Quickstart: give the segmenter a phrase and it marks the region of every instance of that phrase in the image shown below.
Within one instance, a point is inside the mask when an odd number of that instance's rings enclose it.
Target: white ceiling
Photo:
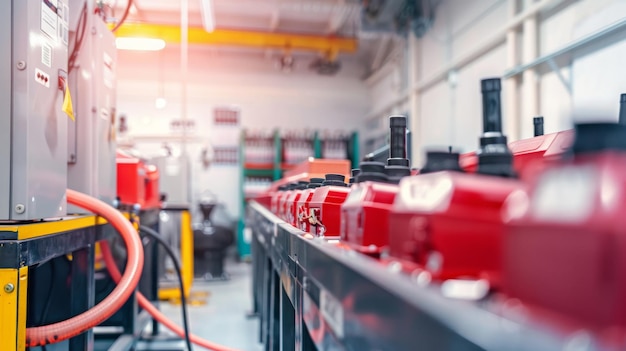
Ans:
[[[360,1],[350,0],[212,0],[216,28],[241,29],[326,35],[335,34],[346,36],[357,36],[360,13]],[[181,0],[134,0],[135,9],[129,18],[130,21],[138,21],[156,23],[180,23]],[[201,0],[188,0],[190,25],[201,25]],[[115,0],[112,4],[116,10],[116,15],[120,16],[127,2],[123,0]]]
[[[399,42],[391,39],[387,34],[374,34],[360,35],[361,0],[212,0],[216,29],[234,29],[318,35],[334,35],[359,38],[359,51],[349,57],[363,63],[370,71],[379,66]],[[181,16],[181,0],[134,0],[134,7],[127,21],[163,24],[179,24]],[[189,26],[202,26],[202,0],[187,0],[189,11]],[[120,17],[128,0],[110,0],[109,5],[115,9],[114,17]],[[251,51],[235,49],[243,53]],[[224,50],[222,47],[214,50]]]

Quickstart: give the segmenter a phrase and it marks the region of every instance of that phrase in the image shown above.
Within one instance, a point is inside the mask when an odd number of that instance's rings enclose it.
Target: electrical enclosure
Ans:
[[[4,117],[0,121],[0,159],[5,164],[0,169],[0,220],[29,220],[63,216],[66,212],[67,162],[67,122],[69,118],[63,108],[67,85],[68,35],[68,6],[65,0],[45,0],[23,1],[1,1],[0,42],[5,49],[0,52],[0,77],[0,108]]]
[[[74,106],[76,117],[75,121],[69,120],[67,157],[68,169],[68,186],[72,189],[98,198],[111,205],[116,197],[116,144],[115,140],[116,86],[115,73],[116,55],[115,38],[100,15],[94,12],[94,1],[69,0],[73,6],[70,18],[72,31],[71,35],[70,52],[77,50],[77,54],[72,67],[69,67],[70,91],[75,99]],[[81,212],[82,210],[76,207],[70,207],[70,212]],[[76,43],[81,44],[74,50]]]

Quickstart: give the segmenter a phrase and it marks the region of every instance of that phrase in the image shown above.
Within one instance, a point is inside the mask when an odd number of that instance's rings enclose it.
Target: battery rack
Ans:
[[[240,183],[240,213],[242,213],[238,221],[237,240],[237,249],[240,259],[249,260],[251,252],[250,238],[246,230],[244,215],[248,201],[267,190],[273,182],[281,179],[287,171],[291,170],[309,157],[313,157],[317,159],[326,158],[338,158],[337,153],[332,153],[333,145],[344,143],[346,157],[350,162],[353,168],[358,166],[360,158],[359,132],[353,132],[341,137],[324,135],[318,131],[311,132],[309,139],[304,137],[294,142],[288,135],[284,135],[277,129],[268,134],[260,135],[244,130],[241,135],[239,153]],[[295,158],[289,150],[293,144],[303,146],[299,150],[311,150],[308,152],[298,152]]]
[[[441,286],[434,284],[424,286],[416,279],[366,256],[347,249],[334,242],[320,238],[312,238],[296,228],[282,221],[263,206],[253,201],[248,207],[247,219],[252,229],[253,281],[254,310],[261,318],[259,337],[268,351],[289,350],[460,350],[523,350],[532,351],[569,349],[581,336],[563,333],[534,321],[525,320],[492,299],[473,301],[450,299],[441,295]]]

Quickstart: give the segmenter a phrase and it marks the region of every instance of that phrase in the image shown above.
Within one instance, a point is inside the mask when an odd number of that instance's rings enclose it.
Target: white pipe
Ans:
[[[410,121],[409,126],[412,132],[411,143],[411,166],[414,167],[421,166],[423,162],[422,163],[421,132],[422,128],[421,127],[420,93],[413,86],[419,77],[421,68],[421,53],[418,40],[412,32],[410,32],[408,43],[408,58],[407,58],[409,81],[409,115]]]
[[[378,47],[375,54],[371,64],[370,69],[374,72],[380,68],[383,62],[386,53],[389,46],[390,37],[387,35],[382,35],[379,40]]]
[[[539,84],[536,69],[531,68],[523,72],[523,78],[522,97],[524,102],[520,121],[522,125],[526,124],[530,125],[530,118],[536,116],[539,112]],[[538,56],[538,48],[537,15],[527,17],[523,24],[523,35],[522,62],[533,62]],[[534,0],[525,0],[525,7],[532,6]],[[533,136],[526,133],[521,133],[520,138]],[[520,130],[529,130],[529,128],[524,128],[520,126]]]
[[[121,143],[125,145],[144,142],[149,143],[153,142],[156,143],[168,141],[169,142],[182,142],[183,138],[182,135],[160,134],[153,135],[137,135],[129,137],[122,141],[117,143],[119,144]],[[209,139],[207,137],[197,136],[187,136],[185,139],[187,143],[198,143],[205,142]]]
[[[381,67],[365,79],[365,84],[369,87],[373,86],[378,82],[384,77],[391,73],[394,69],[394,67],[398,64],[398,60],[394,51],[389,57],[385,63],[383,63]]]
[[[214,31],[215,23],[214,13],[213,6],[213,0],[201,0],[201,11],[203,27],[209,33]]]
[[[369,114],[367,118],[373,118],[389,111],[396,106],[405,102],[410,99],[410,91],[420,92],[425,90],[448,77],[448,72],[452,70],[457,70],[470,63],[503,42],[510,30],[515,31],[525,19],[542,11],[555,7],[565,0],[543,0],[536,3],[521,13],[515,16],[503,27],[486,40],[480,45],[478,45],[472,50],[454,60],[443,69],[432,75],[426,79],[421,79],[415,82],[410,83],[411,88],[401,95],[376,111]],[[375,72],[365,80],[366,85],[371,86],[387,74],[392,67],[386,63],[381,69]],[[520,133],[514,131],[510,136],[520,139]]]
[[[408,100],[410,95],[409,93],[410,89],[403,92],[391,101],[386,104],[381,108],[375,111],[368,114],[367,119],[371,119],[376,117],[380,117],[382,115],[391,113],[394,108],[403,104]]]
[[[185,126],[186,124],[188,108],[187,103],[188,58],[188,45],[189,7],[188,0],[181,0],[181,47],[180,51],[181,63],[181,117],[182,125]],[[184,126],[182,131],[181,152],[183,156],[187,156],[187,131]]]
[[[344,0],[339,0],[339,3],[334,5],[333,8],[334,13],[330,19],[328,23],[327,30],[327,35],[335,34],[343,26],[347,19],[350,8],[346,5]]]
[[[516,29],[528,18],[536,15],[542,11],[560,4],[564,0],[542,0],[534,4],[513,18],[504,26],[498,30],[494,31],[492,35],[469,51],[453,60],[443,68],[425,79],[421,80],[415,84],[415,89],[422,91],[447,78],[449,71],[458,70],[480,57],[485,53],[501,44],[505,41],[507,33],[512,29]]]
[[[277,7],[277,9],[273,11],[271,16],[270,23],[270,31],[274,32],[277,29],[280,22],[280,11]],[[206,31],[206,26],[205,29]]]
[[[504,117],[506,121],[505,126],[506,128],[505,133],[508,137],[510,141],[519,140],[520,136],[519,126],[520,118],[519,94],[518,90],[519,79],[513,76],[513,78],[505,81],[505,92],[506,100]],[[518,41],[517,32],[514,28],[508,30],[506,37],[507,55],[506,64],[507,70],[518,65]],[[514,18],[517,13],[517,0],[508,0],[508,14],[509,18]]]
[[[393,71],[394,67],[397,63],[395,59],[393,59],[388,61],[384,64],[377,70],[365,79],[365,84],[370,87],[378,83],[381,79],[389,74]]]

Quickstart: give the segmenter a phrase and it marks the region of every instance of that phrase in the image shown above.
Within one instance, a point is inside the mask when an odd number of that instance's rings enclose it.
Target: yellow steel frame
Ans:
[[[135,227],[139,227],[135,223],[139,221],[137,216],[126,211],[120,211],[125,218],[131,221]],[[102,225],[107,224],[109,223],[106,218],[97,216],[99,217],[96,217],[96,225]]]
[[[25,351],[26,313],[28,267],[23,267],[18,269],[0,269],[0,321],[2,321],[2,326],[0,329],[0,350],[7,351]]]
[[[59,220],[50,220],[50,221],[19,225],[0,225],[0,232],[13,232],[17,233],[17,239],[20,240],[30,239],[79,229],[95,225],[97,223],[95,215],[88,215],[86,216],[75,216],[65,217]]]
[[[185,296],[187,299],[189,296],[194,277],[194,251],[193,232],[191,226],[191,217],[189,211],[181,211],[180,245],[181,271]],[[176,300],[181,298],[179,287],[168,287],[166,288],[160,288],[158,294],[159,300]]]
[[[25,351],[27,299],[28,273],[28,266],[19,268],[0,268],[0,351]],[[18,225],[0,225],[0,232],[15,232],[18,240],[31,239],[85,228],[108,223],[105,219],[92,215],[85,216],[72,216],[57,220],[37,223]],[[182,211],[181,216],[181,256],[185,296],[188,297],[193,281],[193,232],[191,228],[191,217],[189,211]],[[178,288],[159,290],[159,299],[173,299],[180,298],[180,292]],[[124,213],[127,218],[132,219],[130,214]],[[133,221],[134,226],[138,225],[137,221]]]
[[[190,292],[194,277],[194,253],[193,232],[191,224],[191,216],[189,210],[181,211],[180,245],[181,271],[185,295],[188,299]],[[177,287],[170,287],[160,288],[158,292],[158,298],[161,300],[176,300],[180,299],[180,289]],[[131,221],[136,229],[139,230],[139,219],[135,216],[127,212],[123,212],[124,216]],[[109,223],[103,218],[98,216],[96,224],[104,224]],[[96,255],[100,254],[100,247],[96,242]],[[102,267],[95,267],[98,269]]]
[[[188,40],[190,44],[213,45],[223,45],[255,47],[324,52],[334,56],[338,53],[355,53],[359,45],[357,39],[331,36],[322,36],[269,32],[261,32],[238,30],[217,29],[210,33],[199,27],[189,27],[188,32]],[[129,23],[121,25],[115,33],[119,37],[138,37],[163,39],[167,43],[181,43],[181,31],[179,26],[160,24],[149,24]]]
[[[26,339],[26,325],[28,274],[28,266],[18,268],[0,268],[0,351],[24,351]],[[95,215],[67,217],[60,220],[20,225],[0,225],[0,232],[15,232],[18,240],[31,239],[85,228],[96,225],[97,221]]]

